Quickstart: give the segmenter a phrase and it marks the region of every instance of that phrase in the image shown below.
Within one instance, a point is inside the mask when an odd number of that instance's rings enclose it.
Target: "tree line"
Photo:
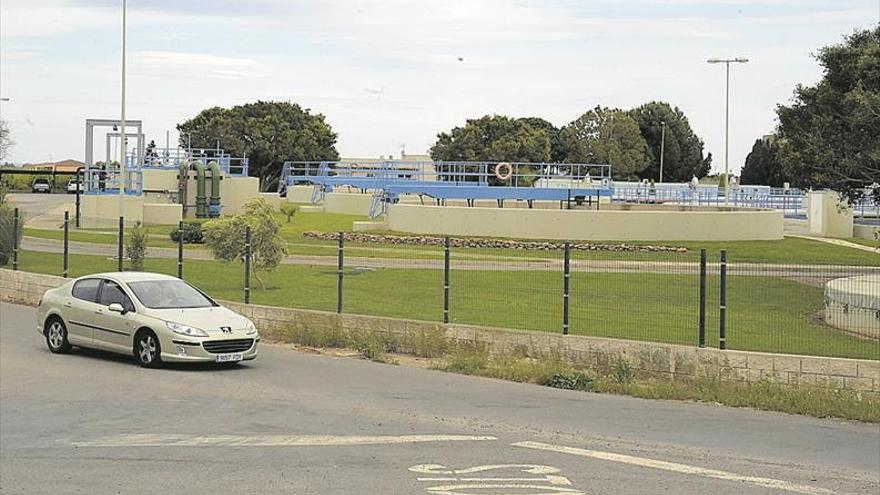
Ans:
[[[846,37],[843,42],[820,49],[815,56],[824,70],[824,77],[814,85],[797,85],[790,103],[777,106],[778,125],[775,132],[756,141],[741,172],[741,183],[780,186],[787,182],[796,187],[828,188],[840,192],[851,201],[859,200],[867,189],[880,202],[880,187],[870,187],[880,182],[880,26],[872,30],[858,31]]]
[[[837,44],[820,49],[816,56],[824,71],[824,78],[814,86],[797,85],[790,103],[777,106],[778,125],[773,134],[757,140],[741,173],[741,183],[779,186],[788,181],[793,187],[834,189],[851,199],[859,198],[866,187],[880,180],[880,27],[855,32]],[[439,133],[430,151],[433,160],[585,163],[610,164],[615,178],[624,180],[643,179],[660,180],[661,139],[665,128],[663,181],[682,182],[709,174],[712,154],[704,154],[704,143],[691,127],[682,110],[667,103],[654,101],[629,110],[596,106],[560,128],[540,117],[515,118],[502,115],[489,115],[467,120],[464,125]],[[276,188],[284,160],[339,160],[335,134],[323,115],[289,102],[259,101],[229,108],[213,107],[178,125],[183,147],[189,138],[193,147],[213,148],[218,141],[230,154],[249,157],[251,175],[259,177],[265,191]],[[880,201],[880,187],[873,192]]]

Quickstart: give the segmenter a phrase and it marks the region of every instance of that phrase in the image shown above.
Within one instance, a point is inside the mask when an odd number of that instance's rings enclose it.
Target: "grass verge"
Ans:
[[[611,273],[575,272],[571,277],[570,320],[572,334],[689,345],[695,345],[697,338],[699,279],[694,275],[655,273]],[[870,359],[880,359],[877,346],[824,325],[816,316],[823,306],[823,288],[774,277],[730,276],[729,280],[727,342],[730,349]],[[561,273],[545,271],[455,270],[451,273],[450,316],[452,323],[552,332],[562,332]],[[344,291],[344,311],[349,313],[439,322],[443,315],[443,270],[381,268],[364,271],[354,268],[345,270]],[[275,272],[265,275],[268,290],[251,290],[253,304],[335,311],[338,274],[335,266],[281,265]],[[186,260],[183,277],[219,299],[242,300],[243,269],[240,263]],[[61,254],[21,251],[20,270],[61,275]],[[117,269],[114,258],[85,255],[70,256],[70,273],[72,277]],[[708,342],[713,346],[718,340],[718,276],[710,276],[708,282]],[[145,270],[176,275],[176,259],[146,259]]]
[[[876,253],[800,238],[787,238],[773,241],[736,241],[714,242],[677,241],[661,242],[625,242],[634,245],[682,246],[689,251],[672,258],[666,253],[631,253],[576,251],[571,254],[574,260],[668,261],[697,262],[700,248],[708,249],[711,260],[716,260],[720,249],[727,249],[731,262],[802,264],[880,266],[880,261]],[[303,237],[305,231],[350,232],[354,221],[366,221],[369,217],[362,216],[300,211],[289,224],[282,214],[275,216],[281,224],[281,233],[293,254],[331,256],[335,254],[336,242],[324,241]],[[442,249],[430,246],[398,246],[391,244],[367,244],[349,243],[349,255],[379,258],[442,259]],[[526,251],[510,249],[456,249],[456,253],[485,257],[522,258],[559,258],[561,253],[553,251]],[[116,233],[105,229],[71,229],[70,240],[106,244],[116,244]],[[168,236],[175,226],[148,226],[151,237],[150,245],[156,247],[175,247]],[[52,239],[62,239],[61,229],[37,229],[27,228],[24,235]]]

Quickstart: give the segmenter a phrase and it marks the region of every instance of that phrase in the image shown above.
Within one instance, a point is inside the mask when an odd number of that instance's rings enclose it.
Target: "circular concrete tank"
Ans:
[[[825,318],[827,323],[832,326],[863,337],[873,339],[880,339],[880,274],[849,277],[832,280],[827,283],[825,289]]]

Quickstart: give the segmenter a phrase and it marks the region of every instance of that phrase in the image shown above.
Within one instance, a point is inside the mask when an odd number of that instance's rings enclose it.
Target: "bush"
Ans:
[[[205,242],[202,230],[202,224],[198,222],[188,222],[183,224],[183,229],[175,229],[170,233],[170,237],[173,242],[178,242],[182,234],[183,244],[202,244]]]
[[[140,222],[136,222],[134,226],[130,231],[129,237],[129,241],[126,247],[127,256],[131,263],[131,268],[135,271],[142,271],[147,248],[148,231],[143,226]]]
[[[24,216],[20,213],[17,232],[13,235],[14,209],[5,199],[7,190],[4,186],[0,186],[0,266],[6,265],[12,257],[14,242],[15,237],[20,244],[23,233]]]
[[[585,374],[577,371],[572,370],[568,371],[559,372],[544,376],[539,378],[538,383],[542,385],[557,388],[571,390],[589,390],[592,385],[593,380]]]
[[[247,201],[238,215],[211,220],[204,225],[205,242],[210,248],[215,258],[224,262],[243,261],[245,256],[245,233],[248,226],[251,230],[251,254],[253,274],[264,291],[266,286],[261,274],[275,269],[287,253],[287,243],[280,234],[280,225],[274,216],[274,211],[270,204],[262,197],[256,197]]]
[[[287,223],[291,223],[292,219],[300,208],[296,205],[288,202],[281,203],[280,209],[281,213],[286,217]]]

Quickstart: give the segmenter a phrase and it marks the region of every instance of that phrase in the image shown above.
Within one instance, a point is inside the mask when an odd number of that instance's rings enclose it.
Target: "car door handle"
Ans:
[[[96,314],[103,314],[103,310],[102,309],[98,309],[93,312]]]
[[[68,308],[72,307],[72,303],[71,302],[67,302],[63,305]]]

